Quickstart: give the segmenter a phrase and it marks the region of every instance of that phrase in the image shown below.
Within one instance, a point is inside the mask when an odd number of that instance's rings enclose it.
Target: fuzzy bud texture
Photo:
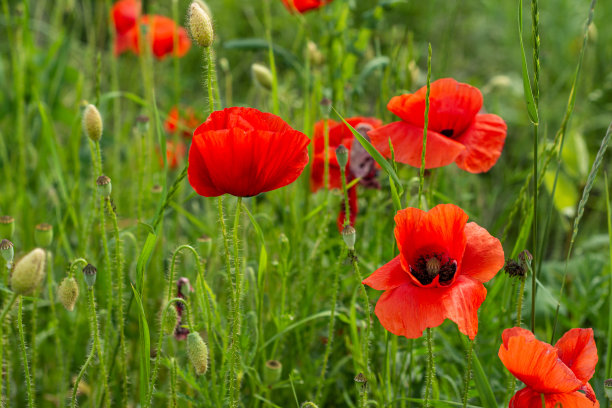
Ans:
[[[260,86],[268,90],[272,90],[272,85],[273,79],[271,71],[265,66],[261,64],[255,63],[251,67],[252,73],[255,80]]]
[[[60,301],[63,305],[68,311],[73,311],[77,300],[79,295],[79,290],[78,285],[74,277],[67,277],[62,280],[59,286],[58,291],[58,297]]]
[[[206,373],[208,365],[208,349],[206,344],[199,334],[198,332],[193,332],[188,335],[187,340],[187,352],[189,359],[193,365],[197,375],[201,375]]]
[[[85,133],[92,141],[97,142],[100,140],[103,132],[103,124],[101,116],[97,108],[94,105],[90,104],[85,108],[83,115],[83,130]]]
[[[11,287],[16,294],[23,295],[30,295],[39,286],[45,275],[46,252],[41,248],[36,248],[23,257],[19,261],[15,266],[11,280]]]
[[[209,47],[212,45],[214,38],[214,32],[210,16],[197,2],[193,2],[190,7],[189,16],[189,26],[192,37],[195,42],[202,47]]]
[[[179,316],[176,307],[173,305],[167,307],[164,304],[165,316],[163,312],[162,314],[164,317],[162,323],[162,329],[163,333],[169,335],[173,334],[176,327],[179,322]]]

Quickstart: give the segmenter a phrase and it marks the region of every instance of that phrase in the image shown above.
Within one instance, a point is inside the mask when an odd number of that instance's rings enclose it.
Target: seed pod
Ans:
[[[79,290],[77,282],[74,277],[70,276],[63,279],[58,288],[58,297],[60,301],[63,305],[68,311],[73,311],[79,295]]]
[[[179,316],[176,308],[173,304],[169,307],[166,307],[167,303],[164,305],[164,309],[162,309],[162,314],[164,317],[161,323],[163,333],[169,335],[173,334],[176,327],[179,322]],[[163,311],[165,308],[165,316]]]
[[[14,247],[12,242],[7,239],[3,239],[0,243],[0,253],[5,260],[9,263],[13,262],[14,254]]]
[[[194,367],[197,375],[201,375],[206,373],[208,364],[208,349],[206,344],[199,334],[200,333],[195,332],[191,332],[187,337],[187,352],[189,359]]]
[[[268,385],[274,384],[279,381],[281,376],[282,370],[282,364],[277,360],[269,360],[265,363],[264,370],[264,383]]]
[[[84,133],[94,142],[98,142],[101,138],[103,131],[103,124],[101,116],[97,108],[94,105],[90,104],[85,108],[83,115],[83,119],[82,124]]]
[[[111,195],[112,189],[111,179],[107,176],[105,175],[101,175],[101,176],[97,178],[96,183],[98,187],[98,190],[102,197],[108,197]]]
[[[612,379],[608,379],[604,381],[604,388],[606,396],[608,399],[612,400]]]
[[[199,3],[194,1],[190,6],[189,17],[189,26],[192,38],[199,46],[206,48],[212,45],[214,38],[214,32],[210,14],[206,12]]]
[[[96,280],[97,270],[95,266],[91,264],[87,264],[83,269],[84,279],[86,283],[90,288],[94,286]]]
[[[8,239],[11,239],[14,233],[15,225],[15,223],[13,217],[9,216],[1,216],[0,219],[0,237]]]
[[[349,152],[347,148],[342,144],[341,144],[336,148],[335,152],[338,163],[340,167],[340,169],[344,170],[345,169],[348,162],[349,154]]]
[[[356,232],[355,230],[352,226],[349,225],[345,226],[341,233],[345,243],[350,251],[354,250],[354,247],[356,239]]]
[[[35,248],[18,261],[14,268],[11,280],[11,287],[16,294],[23,295],[29,295],[37,288],[38,288],[44,277],[45,273],[46,253],[42,248]]]
[[[42,223],[35,226],[35,241],[37,245],[41,247],[46,248],[50,246],[53,240],[53,229],[52,225],[46,223]]]
[[[272,88],[273,79],[271,71],[265,66],[261,64],[255,63],[251,66],[252,75],[256,83],[267,90],[271,90]]]

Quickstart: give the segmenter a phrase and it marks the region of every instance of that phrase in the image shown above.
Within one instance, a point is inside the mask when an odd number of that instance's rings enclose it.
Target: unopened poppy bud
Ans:
[[[164,317],[161,323],[162,328],[162,332],[167,335],[173,334],[176,327],[179,322],[179,316],[176,308],[173,304],[169,307],[166,307],[167,304],[164,305],[165,313],[161,312]]]
[[[98,190],[102,197],[108,197],[111,195],[112,189],[111,179],[107,176],[105,175],[101,175],[101,176],[97,178],[96,183],[98,187]]]
[[[60,301],[63,305],[68,311],[73,311],[77,300],[79,295],[79,290],[77,282],[74,277],[70,276],[63,279],[58,288],[58,297]]]
[[[202,9],[207,14],[212,17],[212,13],[209,6],[207,4],[204,0],[194,0],[194,2],[198,4]]]
[[[356,239],[356,233],[355,228],[350,225],[346,225],[343,229],[341,233],[345,243],[350,251],[354,250],[354,247]]]
[[[50,246],[53,240],[53,229],[52,225],[46,223],[42,223],[35,226],[35,241],[38,246],[46,248]]]
[[[209,12],[207,13],[198,2],[194,2],[190,5],[189,18],[189,26],[192,38],[199,45],[204,48],[209,47],[212,45],[214,38],[214,32]]]
[[[187,353],[190,360],[195,370],[197,375],[201,375],[206,373],[208,365],[208,349],[206,344],[199,334],[200,333],[195,332],[191,332],[187,337]]]
[[[266,89],[271,91],[272,87],[273,79],[271,71],[265,66],[261,64],[253,63],[251,67],[252,74],[257,84]]]
[[[307,46],[307,55],[310,62],[313,66],[320,66],[323,62],[323,55],[319,50],[317,46],[314,42],[310,41],[308,41]]]
[[[11,280],[11,287],[14,292],[20,295],[29,295],[39,286],[45,274],[46,252],[41,248],[35,248],[18,261],[14,268]]]
[[[13,235],[15,227],[15,225],[13,217],[9,216],[1,216],[0,219],[0,237],[11,239]]]
[[[307,401],[301,404],[300,408],[318,408],[318,404],[317,406],[314,402],[308,401]]]
[[[524,279],[527,273],[526,266],[522,262],[518,262],[512,259],[508,259],[505,264],[504,271],[511,277],[519,277],[522,279]]]
[[[97,142],[100,140],[103,132],[103,124],[101,116],[97,108],[94,105],[90,104],[85,108],[83,115],[83,119],[82,123],[84,132],[92,141]]]
[[[7,239],[3,239],[0,243],[0,253],[5,260],[9,263],[13,262],[14,254],[14,247],[12,242]]]
[[[344,170],[348,162],[349,154],[349,152],[347,148],[342,144],[341,144],[336,148],[335,152],[338,163],[341,169]]]
[[[212,248],[212,238],[204,234],[200,237],[197,240],[200,252],[200,255],[205,259],[206,259],[210,256]]]
[[[282,365],[279,361],[275,360],[269,360],[265,363],[264,370],[264,383],[268,385],[277,383],[280,379],[282,371]]]
[[[83,269],[84,279],[86,283],[90,288],[94,286],[96,280],[97,270],[95,266],[91,264],[87,264]]]
[[[608,379],[604,381],[604,388],[606,396],[609,400],[612,400],[612,379]]]

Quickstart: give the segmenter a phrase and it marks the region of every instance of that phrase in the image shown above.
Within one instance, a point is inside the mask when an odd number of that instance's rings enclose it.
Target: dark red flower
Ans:
[[[542,408],[542,393],[544,396],[546,408],[553,408],[559,406],[577,408],[587,408],[599,407],[594,391],[588,382],[594,374],[598,358],[597,351],[592,329],[573,329],[567,332],[554,346],[540,341],[528,330],[518,327],[504,330],[502,337],[503,343],[500,347],[498,355],[502,362],[511,373],[527,386],[514,395],[509,404],[509,408]]]
[[[178,130],[185,139],[190,139],[192,136],[195,129],[201,122],[195,114],[195,111],[191,108],[184,109],[182,116],[179,112],[179,108],[175,106],[169,112],[167,118],[164,123],[164,127],[167,132],[171,134],[175,133]]]
[[[505,141],[507,126],[499,116],[491,114],[479,114],[483,100],[482,95],[478,89],[467,84],[460,83],[451,78],[444,78],[431,83],[430,102],[425,165],[427,169],[449,165],[453,161],[462,169],[472,173],[486,172],[496,163],[501,154]],[[387,108],[402,119],[369,132],[372,143],[384,156],[391,157],[388,139],[392,141],[396,161],[420,168],[423,139],[424,116],[426,100],[426,86],[412,94],[406,94],[392,98]]]
[[[284,5],[289,11],[302,13],[306,12],[310,10],[316,9],[321,7],[328,3],[332,3],[330,2],[334,0],[282,0]]]
[[[458,324],[459,331],[474,339],[478,329],[477,310],[485,299],[487,292],[483,284],[491,279],[504,266],[504,253],[499,240],[493,237],[483,228],[472,222],[466,224],[468,217],[462,209],[452,204],[441,204],[426,212],[412,207],[398,211],[395,217],[395,235],[400,255],[374,272],[362,282],[377,290],[385,290],[377,303],[375,312],[383,326],[392,333],[410,338],[420,338],[424,329],[439,326],[447,317]]]
[[[293,129],[278,116],[252,108],[234,107],[213,112],[206,121],[195,130],[189,154],[189,164],[188,175],[190,183],[197,193],[203,196],[211,197],[229,194],[236,196],[252,196],[286,186],[296,180],[303,171],[309,160],[307,146],[311,142],[306,135]]]

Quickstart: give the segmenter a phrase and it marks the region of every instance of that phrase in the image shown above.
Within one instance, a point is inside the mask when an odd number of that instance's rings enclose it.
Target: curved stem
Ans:
[[[93,287],[88,287],[90,328],[93,336],[94,342],[93,346],[98,355],[99,362],[103,386],[105,397],[105,407],[110,407],[110,395],[103,353],[100,343],[98,322],[96,312],[94,295],[94,291]]]
[[[94,356],[96,351],[95,347],[93,345],[88,356],[79,373],[76,378],[73,388],[71,400],[71,408],[77,408],[77,395],[78,387],[83,376],[87,368]]]

